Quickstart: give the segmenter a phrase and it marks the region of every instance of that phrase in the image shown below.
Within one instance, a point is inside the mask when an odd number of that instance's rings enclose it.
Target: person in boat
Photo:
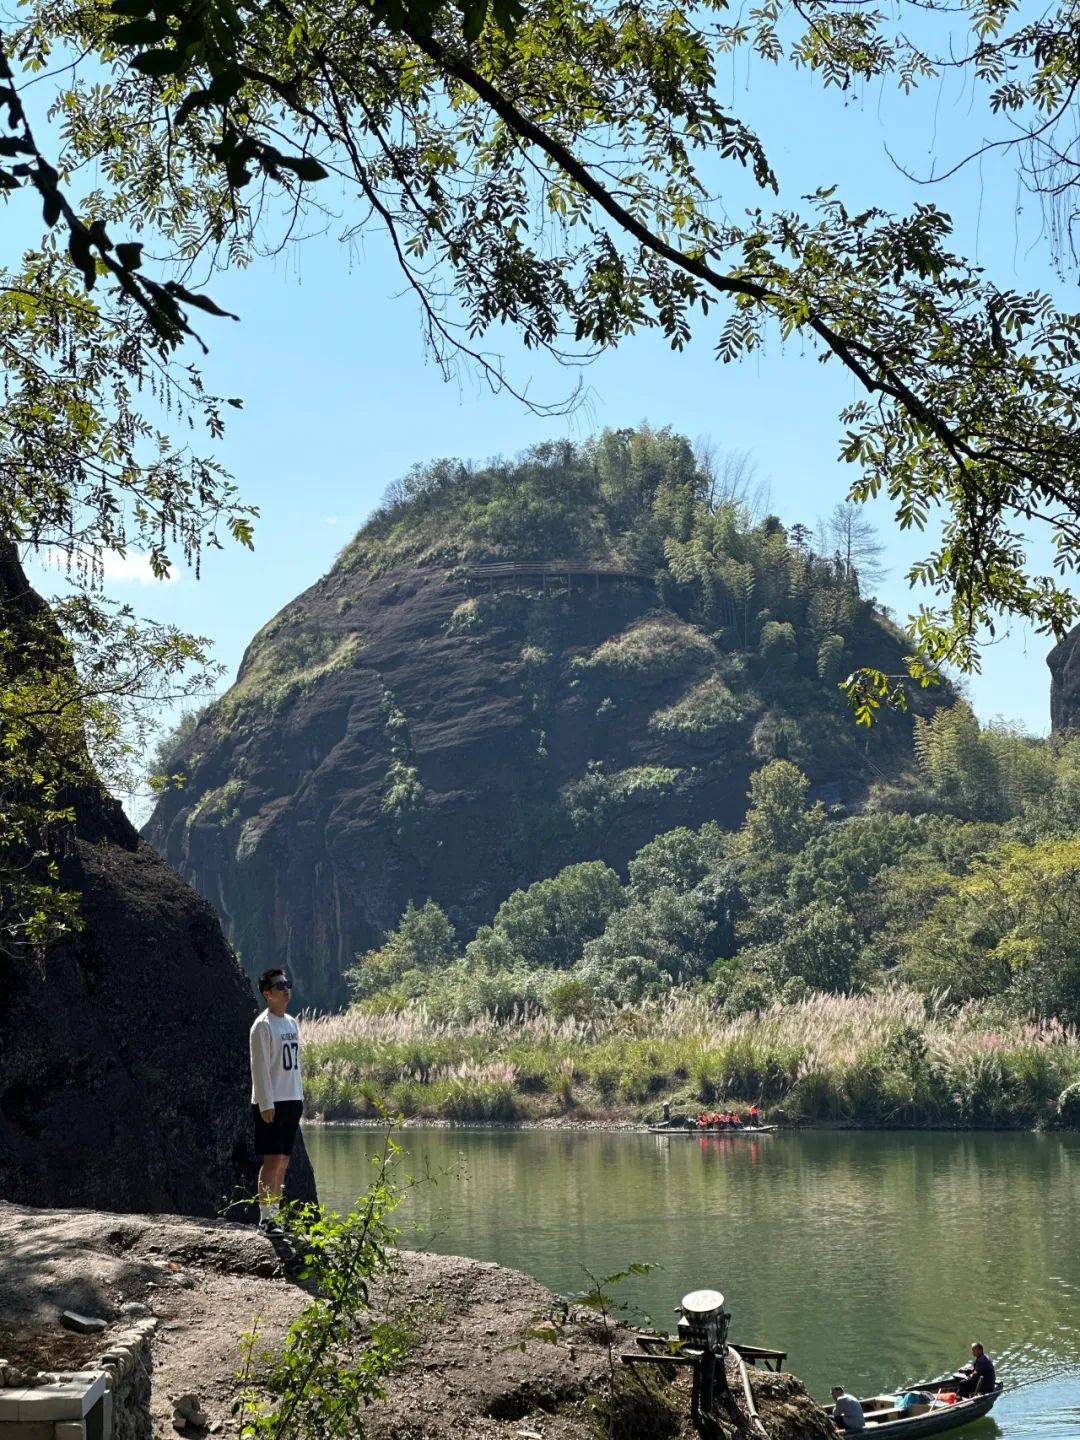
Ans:
[[[759,1109],[756,1103],[752,1103],[749,1108],[748,1117],[748,1124],[752,1127],[756,1127],[760,1124],[759,1113]]]
[[[737,1111],[733,1111],[730,1116],[730,1127],[734,1129],[742,1128],[742,1121],[740,1116]]]
[[[712,1116],[712,1127],[719,1129],[726,1128],[726,1116],[715,1111]]]
[[[973,1342],[971,1346],[972,1362],[964,1366],[957,1376],[957,1393],[966,1398],[987,1393],[996,1387],[996,1373],[994,1365],[981,1343]]]
[[[665,1125],[670,1125],[671,1121],[671,1111],[670,1102],[665,1100],[662,1105],[662,1123]]]
[[[841,1430],[857,1433],[866,1430],[866,1420],[862,1406],[858,1398],[850,1394],[841,1385],[834,1385],[831,1390],[833,1402],[832,1419]]]

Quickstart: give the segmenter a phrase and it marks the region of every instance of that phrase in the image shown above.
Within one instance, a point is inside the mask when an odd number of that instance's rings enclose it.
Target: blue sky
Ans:
[[[205,556],[201,581],[182,571],[168,586],[139,583],[137,563],[110,577],[109,588],[151,614],[210,636],[231,677],[252,634],[280,608],[323,573],[394,477],[416,462],[453,454],[474,459],[511,454],[541,439],[648,421],[752,455],[781,518],[811,524],[843,497],[855,473],[837,462],[839,408],[854,395],[852,381],[834,365],[819,366],[796,344],[785,350],[775,340],[743,363],[723,367],[712,356],[718,311],[700,325],[701,338],[679,355],[648,334],[631,340],[584,371],[587,400],[570,418],[542,419],[467,376],[449,385],[424,355],[416,310],[378,235],[347,249],[331,230],[283,256],[213,282],[209,291],[242,321],[210,321],[202,328],[212,350],[202,367],[210,388],[245,398],[217,452],[261,515],[254,554],[234,549]],[[1041,220],[1036,202],[1020,194],[1011,159],[973,164],[945,186],[925,188],[906,181],[886,154],[886,145],[910,168],[927,171],[933,154],[954,161],[991,131],[982,98],[955,77],[905,101],[886,83],[854,98],[823,89],[811,77],[760,65],[743,54],[732,59],[722,97],[759,132],[781,181],[780,205],[796,206],[802,193],[833,183],[853,210],[876,204],[899,210],[930,199],[954,215],[957,248],[985,265],[1000,286],[1049,288],[1072,305],[1072,285],[1058,285],[1039,239]],[[1047,641],[1018,624],[986,651],[983,674],[970,682],[971,697],[980,716],[1005,715],[1040,733],[1048,727]],[[885,505],[871,512],[889,549],[890,574],[878,594],[901,619],[915,604],[903,578],[908,563],[926,551],[927,538],[899,533]],[[575,376],[504,339],[511,374],[543,400],[566,394]],[[756,194],[736,166],[714,172],[728,213],[735,218]]]

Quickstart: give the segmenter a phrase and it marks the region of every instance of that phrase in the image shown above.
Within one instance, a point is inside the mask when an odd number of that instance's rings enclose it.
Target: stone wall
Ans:
[[[79,1371],[42,1371],[4,1364],[0,1370],[0,1440],[150,1440],[152,1429],[150,1406],[152,1362],[151,1342],[158,1321],[150,1317],[133,1319],[110,1339],[106,1348]]]

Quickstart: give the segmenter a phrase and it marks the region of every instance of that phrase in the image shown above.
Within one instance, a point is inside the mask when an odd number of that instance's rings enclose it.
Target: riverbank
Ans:
[[[344,1014],[303,1020],[306,1094],[311,1115],[329,1121],[377,1121],[386,1113],[411,1121],[602,1129],[629,1129],[656,1118],[665,1099],[676,1113],[761,1103],[779,1123],[932,1128],[1032,1128],[1080,1122],[1080,1037],[1058,1025],[1027,1025],[970,1005],[956,1010],[900,989],[869,996],[812,996],[803,1003],[725,1020],[700,995],[682,994],[664,1002],[577,1020],[530,1015],[511,1022],[484,1020],[458,1026],[433,1022],[420,1005],[386,1016],[355,1009]]]
[[[231,1412],[243,1333],[258,1324],[260,1351],[274,1351],[313,1297],[283,1275],[269,1241],[252,1227],[225,1222],[80,1211],[50,1211],[0,1204],[0,1245],[6,1258],[0,1281],[0,1324],[7,1362],[20,1365],[74,1339],[58,1325],[58,1311],[73,1308],[105,1320],[109,1328],[94,1340],[105,1345],[133,1306],[157,1320],[152,1350],[150,1417],[156,1440],[181,1434],[235,1436],[237,1423]],[[551,1292],[522,1272],[460,1257],[399,1250],[372,1295],[371,1319],[410,1312],[410,1345],[382,1400],[365,1411],[365,1432],[374,1440],[587,1440],[609,1434],[620,1440],[681,1440],[692,1435],[686,1385],[653,1382],[649,1395],[624,1376],[616,1357],[634,1346],[630,1329],[579,1306],[566,1312]],[[793,1376],[754,1376],[755,1402],[774,1440],[825,1440],[830,1431],[803,1387]],[[174,1403],[181,1397],[197,1397],[200,1423],[174,1427]],[[612,1364],[617,1377],[615,1426],[607,1424]],[[750,1434],[743,1414],[729,1433]]]

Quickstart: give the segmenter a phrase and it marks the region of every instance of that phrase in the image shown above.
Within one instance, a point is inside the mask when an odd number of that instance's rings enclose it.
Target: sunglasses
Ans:
[[[291,990],[291,983],[286,980],[275,980],[270,987],[273,991],[287,991]]]

